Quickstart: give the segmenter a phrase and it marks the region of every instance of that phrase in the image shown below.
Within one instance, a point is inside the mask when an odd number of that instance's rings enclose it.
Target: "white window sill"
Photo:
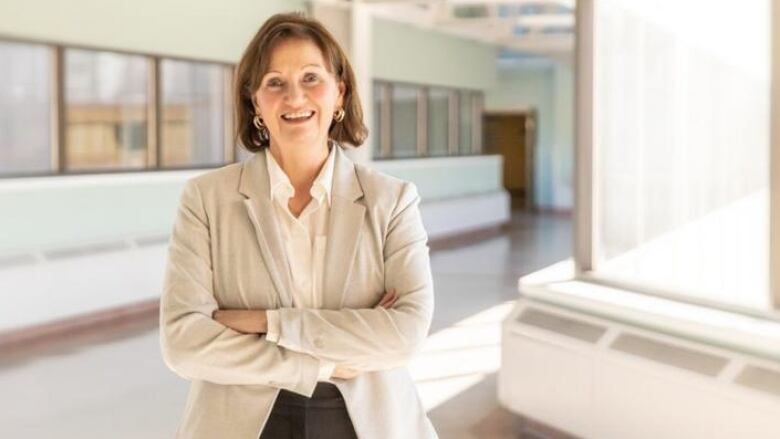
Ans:
[[[573,278],[573,266],[569,260],[519,279],[519,289],[521,296],[528,299],[553,305],[665,334],[703,343],[738,352],[780,362],[780,322],[732,312],[718,310],[602,285]]]

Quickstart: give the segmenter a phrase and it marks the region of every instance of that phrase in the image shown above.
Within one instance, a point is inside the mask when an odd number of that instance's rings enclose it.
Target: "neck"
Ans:
[[[280,145],[272,141],[270,147],[270,152],[281,168],[287,176],[295,190],[296,195],[303,194],[308,194],[313,182],[327,159],[329,152],[327,141],[314,145],[303,147],[299,145]]]

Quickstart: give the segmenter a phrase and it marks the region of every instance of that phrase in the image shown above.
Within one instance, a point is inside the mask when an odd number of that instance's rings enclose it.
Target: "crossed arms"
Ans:
[[[433,309],[433,294],[426,234],[419,213],[419,197],[413,184],[405,183],[390,217],[384,247],[385,284],[397,290],[396,303],[388,308],[326,310],[285,308],[277,310],[280,337],[275,343],[255,334],[240,332],[212,317],[219,308],[212,291],[213,273],[211,263],[208,219],[196,180],[189,180],[185,186],[171,236],[160,310],[160,333],[163,358],[171,369],[183,378],[209,381],[221,384],[267,385],[310,396],[317,382],[321,362],[326,361],[360,371],[382,370],[404,365],[424,340],[429,328]]]

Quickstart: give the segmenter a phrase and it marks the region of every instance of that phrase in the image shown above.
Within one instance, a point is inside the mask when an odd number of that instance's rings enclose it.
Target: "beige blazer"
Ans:
[[[337,381],[359,439],[408,439],[437,437],[418,396],[414,383],[405,365],[427,336],[433,311],[433,287],[427,238],[418,209],[420,199],[414,185],[352,162],[336,144],[331,208],[325,263],[323,309],[294,309],[290,292],[291,281],[270,199],[269,182],[264,154],[256,154],[244,163],[231,164],[186,181],[170,241],[160,309],[160,338],[163,360],[176,374],[192,382],[176,438],[189,439],[258,439],[281,388],[310,397],[316,385],[320,359],[365,371],[358,378]],[[275,344],[258,335],[241,334],[211,319],[212,312],[218,309],[280,309],[280,340]],[[373,308],[387,289],[396,287],[399,297],[392,309]]]

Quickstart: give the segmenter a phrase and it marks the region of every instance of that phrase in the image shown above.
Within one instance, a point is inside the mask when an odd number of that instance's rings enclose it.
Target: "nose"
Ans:
[[[291,104],[295,104],[303,100],[304,96],[304,91],[302,87],[298,84],[293,81],[287,88],[287,92],[285,96],[287,102]]]

